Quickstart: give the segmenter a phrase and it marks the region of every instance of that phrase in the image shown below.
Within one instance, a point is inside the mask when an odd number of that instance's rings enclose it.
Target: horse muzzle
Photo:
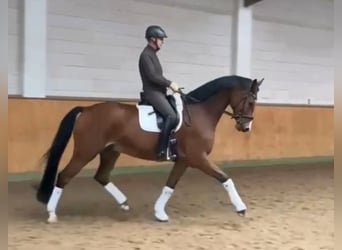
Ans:
[[[252,127],[252,121],[250,121],[246,123],[237,123],[236,126],[235,126],[238,131],[243,132],[247,132],[251,131]]]

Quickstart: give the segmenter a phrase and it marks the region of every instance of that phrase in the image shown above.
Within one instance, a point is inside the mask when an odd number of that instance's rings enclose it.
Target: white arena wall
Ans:
[[[138,56],[145,44],[144,31],[148,24],[159,24],[164,27],[169,36],[159,54],[165,72],[165,76],[181,84],[188,91],[207,81],[222,75],[231,74],[231,47],[232,1],[216,0],[209,1],[151,0],[47,0],[47,72],[46,96],[100,98],[138,98],[141,86],[138,69]],[[334,105],[333,50],[333,1],[325,0],[275,0],[259,2],[253,6],[253,30],[251,71],[254,78],[265,78],[264,86],[260,94],[259,103]],[[22,50],[23,38],[23,20],[24,0],[9,0],[9,53],[8,94],[21,96],[22,90],[23,54]]]

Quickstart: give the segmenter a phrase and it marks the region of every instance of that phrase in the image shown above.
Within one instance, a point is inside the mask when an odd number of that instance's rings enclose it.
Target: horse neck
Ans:
[[[209,118],[213,123],[214,126],[216,126],[226,108],[230,103],[230,95],[231,97],[229,90],[223,90],[209,98],[208,100],[202,103],[202,108],[204,108]]]

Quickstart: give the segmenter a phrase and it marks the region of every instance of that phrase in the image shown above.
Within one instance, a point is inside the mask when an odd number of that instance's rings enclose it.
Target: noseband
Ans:
[[[238,122],[242,121],[240,120],[243,119],[247,119],[251,121],[255,118],[253,116],[245,115],[240,112],[236,114],[225,110],[224,113],[232,117],[231,118],[231,119],[235,119]],[[248,95],[241,99],[238,105],[238,106],[244,101],[243,108],[245,105],[251,95],[253,99],[256,100],[256,98],[257,98],[255,94],[250,92]]]

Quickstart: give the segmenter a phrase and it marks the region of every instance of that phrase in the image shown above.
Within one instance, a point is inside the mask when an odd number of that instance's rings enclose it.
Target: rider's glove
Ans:
[[[172,82],[169,87],[175,92],[179,91],[179,87],[177,83],[173,82]]]

